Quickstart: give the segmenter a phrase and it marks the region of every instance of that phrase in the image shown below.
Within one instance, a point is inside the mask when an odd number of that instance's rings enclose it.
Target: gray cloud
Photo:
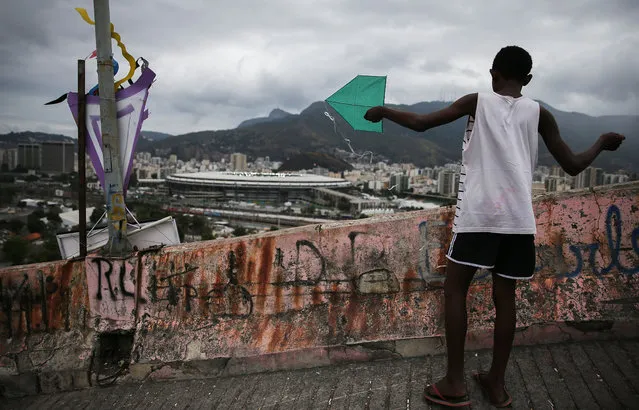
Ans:
[[[150,117],[145,128],[174,133],[233,127],[246,118],[265,115],[276,106],[297,113],[313,102],[324,99],[357,74],[388,75],[387,102],[407,104],[461,95],[490,89],[488,71],[494,55],[503,45],[518,44],[528,49],[534,58],[533,81],[525,93],[562,109],[593,114],[638,114],[639,30],[639,3],[635,0],[508,1],[472,2],[457,0],[442,2],[419,2],[407,0],[327,0],[273,0],[265,3],[252,0],[157,0],[153,2],[135,0],[124,2],[111,1],[112,20],[131,54],[147,58],[158,75],[149,99]],[[44,107],[44,103],[76,87],[75,62],[95,49],[94,28],[85,23],[73,9],[82,3],[75,0],[25,0],[4,5],[0,21],[0,130],[39,130],[74,134],[71,117],[65,104]],[[87,61],[87,88],[96,83],[95,60]],[[115,56],[126,72],[125,62],[114,47]],[[91,15],[92,2],[84,2]]]

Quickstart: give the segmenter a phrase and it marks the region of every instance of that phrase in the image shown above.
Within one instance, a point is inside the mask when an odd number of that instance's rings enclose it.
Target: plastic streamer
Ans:
[[[120,80],[115,83],[115,90],[119,89],[122,84],[128,81],[133,77],[136,67],[136,61],[134,57],[128,53],[125,45],[121,42],[121,38],[119,34],[115,30],[113,23],[110,23],[111,33],[111,37],[115,40],[117,44],[120,48],[123,56],[129,64],[129,70],[126,76]],[[91,25],[95,25],[95,23],[89,16],[88,12],[83,8],[74,8],[80,15],[84,21]]]

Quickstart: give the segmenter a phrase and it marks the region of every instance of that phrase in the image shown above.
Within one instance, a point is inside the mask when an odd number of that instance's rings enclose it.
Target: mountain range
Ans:
[[[176,154],[181,159],[195,158],[216,160],[234,152],[243,152],[251,158],[268,156],[273,160],[285,161],[299,153],[316,152],[331,154],[350,161],[360,158],[369,162],[371,152],[374,162],[385,160],[396,162],[414,163],[419,166],[432,166],[460,160],[462,139],[466,119],[460,119],[452,123],[421,133],[412,131],[384,119],[384,133],[354,131],[333,109],[322,102],[315,102],[298,114],[293,114],[277,109],[272,111],[270,116],[251,119],[243,122],[235,129],[195,132],[169,137],[160,141],[143,141],[137,148],[141,151],[151,151],[158,155]],[[602,116],[594,117],[579,113],[562,111],[540,101],[555,117],[559,125],[562,137],[575,153],[585,150],[603,133],[611,131],[622,133],[627,139],[618,151],[604,153],[592,164],[612,172],[621,169],[635,172],[639,170],[639,116]],[[434,101],[407,105],[388,105],[394,108],[420,113],[429,113],[447,106],[448,102]],[[539,163],[546,165],[556,164],[540,138]],[[329,113],[335,120],[335,125],[324,113]]]
[[[12,132],[5,134],[0,134],[0,146],[4,148],[12,148],[16,146],[20,143],[30,143],[53,142],[65,141],[68,142],[76,142],[76,139],[71,138],[71,137],[59,134],[53,134],[38,132],[25,131],[23,132]]]
[[[234,129],[195,132],[178,135],[143,130],[136,151],[141,152],[145,151],[162,156],[176,154],[179,159],[186,160],[193,158],[219,160],[234,152],[243,152],[251,159],[268,156],[271,160],[298,163],[299,154],[310,153],[336,157],[351,162],[356,160],[377,162],[385,160],[393,162],[413,163],[418,166],[432,166],[459,161],[461,157],[461,146],[465,122],[465,118],[420,134],[384,120],[384,133],[354,131],[333,109],[322,102],[315,102],[298,114],[289,113],[280,109],[274,109],[268,116],[245,120]],[[622,169],[639,173],[639,115],[591,116],[579,113],[562,111],[540,101],[556,118],[563,138],[575,153],[585,150],[603,133],[611,131],[622,133],[627,139],[618,151],[602,153],[593,165],[611,172]],[[5,145],[10,142],[34,142],[38,140],[69,138],[65,136],[30,132],[0,134],[0,144]],[[433,101],[407,105],[388,105],[394,108],[420,113],[429,113],[447,106],[449,102]],[[556,164],[540,138],[539,163],[545,165]],[[333,123],[326,113],[335,119]]]

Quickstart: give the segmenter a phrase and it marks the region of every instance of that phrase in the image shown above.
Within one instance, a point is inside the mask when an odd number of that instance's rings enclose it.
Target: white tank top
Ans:
[[[537,163],[538,145],[538,127],[540,111],[539,104],[530,98],[524,97],[515,98],[491,93],[479,93],[475,117],[469,117],[463,142],[462,161],[458,198],[453,228],[453,232],[485,232],[511,234],[536,234],[536,226],[532,203],[532,175]]]

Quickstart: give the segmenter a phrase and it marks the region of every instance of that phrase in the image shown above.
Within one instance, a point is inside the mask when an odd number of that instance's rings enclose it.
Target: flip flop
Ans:
[[[438,389],[435,384],[427,385],[424,390],[424,398],[427,400],[440,405],[450,407],[462,407],[469,406],[472,402],[468,399],[468,395],[458,396],[446,396],[440,393]],[[431,387],[433,391],[434,395],[429,392],[427,388]]]
[[[490,399],[490,396],[483,383],[480,376],[485,376],[488,374],[478,372],[473,375],[473,377],[479,385],[484,395],[490,402],[494,407],[499,408],[504,408],[509,407],[512,403],[512,398],[504,386],[504,391],[507,398],[502,402],[495,402]]]

